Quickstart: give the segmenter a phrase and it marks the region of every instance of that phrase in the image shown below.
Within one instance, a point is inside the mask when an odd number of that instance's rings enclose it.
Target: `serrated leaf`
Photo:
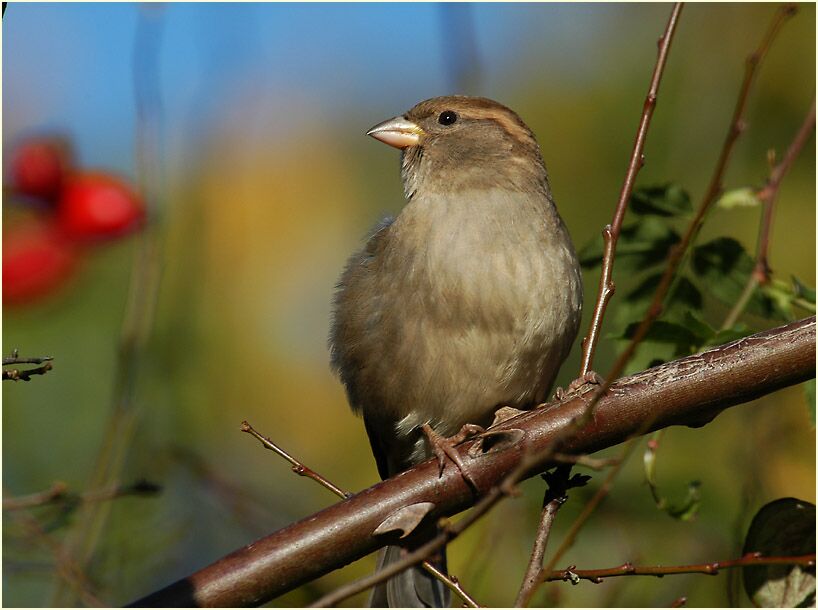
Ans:
[[[757,197],[754,189],[746,187],[725,192],[716,203],[716,206],[723,209],[732,209],[742,207],[754,207],[760,205],[761,201]]]
[[[656,215],[665,217],[686,215],[693,211],[689,195],[680,185],[670,183],[664,185],[638,188],[632,193],[630,201],[630,208],[635,214],[644,215]]]
[[[660,263],[666,259],[669,248],[680,240],[679,234],[660,219],[656,217],[647,216],[634,223],[623,227],[617,244],[615,269],[628,272],[643,270]],[[593,268],[601,264],[604,251],[604,242],[600,234],[579,250],[578,257],[581,265],[585,268]]]
[[[746,252],[741,244],[733,238],[721,237],[694,248],[691,263],[696,276],[707,292],[727,305],[732,306],[740,297],[748,281],[754,266],[754,261]],[[788,312],[778,307],[776,302],[760,290],[755,290],[747,304],[746,311],[765,318],[786,321],[791,319]]]
[[[816,424],[816,380],[812,379],[804,383],[804,389],[807,406],[813,428]]]
[[[753,519],[744,544],[744,554],[759,552],[766,557],[783,556],[797,556],[815,553],[816,513],[814,504],[793,498],[784,498],[769,503],[760,509]],[[745,590],[756,606],[769,607],[789,607],[814,606],[816,586],[815,569],[794,565],[771,565],[767,566],[747,566],[742,569]]]

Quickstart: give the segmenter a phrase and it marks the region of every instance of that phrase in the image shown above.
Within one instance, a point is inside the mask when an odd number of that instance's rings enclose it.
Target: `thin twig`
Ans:
[[[48,356],[42,357],[18,357],[18,349],[13,349],[11,357],[3,357],[3,366],[15,364],[42,364],[53,360],[53,357]]]
[[[722,329],[732,328],[746,307],[756,288],[769,282],[770,278],[770,269],[768,261],[769,246],[774,209],[781,183],[784,177],[796,159],[815,128],[816,114],[816,105],[814,100],[805,119],[788,148],[783,159],[773,168],[765,185],[756,195],[763,205],[763,210],[758,239],[755,266],[739,298],[731,309],[722,325]]]
[[[41,366],[31,369],[26,369],[22,370],[18,369],[4,369],[2,372],[2,380],[23,381],[30,381],[32,376],[45,374],[53,368],[51,362],[47,362]]]
[[[264,447],[272,451],[289,462],[292,466],[292,471],[300,476],[305,476],[315,481],[342,499],[347,499],[354,494],[345,491],[335,485],[330,481],[292,456],[267,437],[257,432],[246,420],[241,423],[241,431],[251,435],[261,442]],[[424,560],[421,565],[462,599],[470,607],[480,607],[478,603],[465,591],[456,577],[448,575],[439,570],[430,562]]]
[[[51,536],[34,517],[24,510],[8,513],[20,526],[32,540],[49,549],[54,557],[56,572],[60,577],[77,595],[86,605],[94,607],[108,607],[109,605],[93,594],[87,577],[80,566],[72,557],[62,544]]]
[[[527,596],[519,600],[516,605],[524,607],[528,605],[542,580],[542,575],[550,573],[560,558],[573,544],[579,532],[597,507],[607,496],[612,486],[614,480],[635,448],[638,438],[630,438],[616,463],[611,469],[603,483],[593,496],[590,501],[585,504],[581,513],[574,522],[554,555],[545,566],[541,567],[536,584],[527,591]],[[651,422],[645,421],[640,431],[649,429]],[[635,436],[640,436],[638,432]]]
[[[315,471],[306,466],[277,445],[269,438],[256,431],[246,420],[241,423],[241,431],[251,435],[261,442],[264,447],[274,452],[289,462],[292,466],[292,471],[300,476],[305,476],[312,479],[344,500],[352,495],[350,492],[345,492]]]
[[[760,553],[749,553],[738,559],[693,565],[671,566],[633,566],[629,562],[613,568],[582,570],[576,570],[574,566],[570,566],[566,569],[550,572],[547,581],[569,581],[576,585],[580,580],[588,580],[595,583],[601,583],[603,579],[620,576],[650,576],[661,577],[667,575],[698,573],[709,575],[717,575],[721,569],[751,566],[782,565],[797,565],[814,568],[816,560],[815,554],[792,556],[763,557]]]
[[[62,500],[67,493],[68,487],[66,483],[58,481],[53,484],[49,489],[39,492],[22,496],[3,498],[2,504],[3,510],[16,510],[46,505]]]
[[[757,194],[757,198],[764,203],[764,215],[761,227],[754,273],[761,284],[768,283],[770,271],[768,263],[769,240],[771,231],[773,211],[782,180],[800,154],[801,150],[812,134],[815,127],[816,117],[816,103],[814,98],[807,116],[787,150],[783,159],[772,171],[768,180],[763,189]]]
[[[616,288],[612,279],[616,246],[629,200],[633,190],[637,174],[644,164],[645,158],[643,153],[648,130],[656,104],[660,84],[679,17],[684,3],[675,3],[664,31],[658,42],[658,55],[645,101],[628,168],[614,213],[612,223],[603,229],[604,249],[597,300],[588,333],[583,341],[583,351],[580,377],[591,370],[594,355],[607,305]]]
[[[521,607],[524,601],[530,599],[540,580],[544,555],[556,514],[567,499],[567,482],[571,467],[560,466],[550,475],[545,475],[548,486],[544,499],[540,520],[526,572],[515,601],[515,607]]]
[[[437,569],[434,565],[425,560],[422,564],[425,569],[431,573],[441,581],[448,585],[450,589],[460,596],[467,606],[473,608],[479,608],[481,607],[477,601],[464,589],[457,578],[457,577],[449,575]]]
[[[685,596],[681,596],[672,602],[669,607],[673,608],[677,608],[685,606],[687,603],[687,597]]]
[[[161,487],[154,483],[142,480],[130,485],[123,486],[119,485],[103,489],[78,494],[69,492],[67,484],[63,482],[56,482],[47,490],[23,496],[4,498],[2,504],[3,510],[20,510],[61,503],[79,502],[84,503],[107,501],[127,496],[144,496],[155,495],[161,491]]]

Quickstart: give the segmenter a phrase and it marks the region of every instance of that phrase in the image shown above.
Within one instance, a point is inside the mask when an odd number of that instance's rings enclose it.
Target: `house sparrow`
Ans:
[[[448,96],[423,101],[404,114],[379,124],[366,132],[372,137],[401,150],[401,168],[406,204],[396,219],[386,219],[377,226],[364,247],[350,258],[338,285],[330,340],[332,365],[344,384],[353,411],[362,414],[380,475],[384,479],[402,471],[447,448],[445,437],[454,436],[466,423],[486,427],[499,407],[529,408],[544,401],[578,331],[583,303],[580,269],[569,234],[555,208],[539,147],[531,131],[512,110],[487,98]],[[393,577],[374,591],[372,605],[420,607],[448,605],[448,589],[418,566]],[[398,560],[400,547],[386,547],[379,564]]]

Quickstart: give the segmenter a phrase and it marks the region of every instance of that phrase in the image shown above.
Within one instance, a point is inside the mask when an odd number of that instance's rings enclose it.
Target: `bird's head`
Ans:
[[[402,172],[407,198],[411,199],[419,191],[441,193],[477,188],[503,187],[522,190],[541,185],[547,189],[547,178],[538,145],[531,131],[516,113],[501,104],[485,98],[461,96],[444,96],[430,99],[419,103],[406,113],[383,122],[371,128],[366,134],[402,150]]]

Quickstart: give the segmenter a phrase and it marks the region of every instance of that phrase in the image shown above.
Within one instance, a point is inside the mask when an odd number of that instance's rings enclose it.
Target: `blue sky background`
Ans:
[[[588,61],[587,47],[594,44],[594,31],[605,26],[618,9],[614,6],[481,4],[442,6],[432,3],[356,4],[324,4],[190,3],[144,6],[133,4],[12,3],[4,20],[4,141],[29,127],[69,129],[84,160],[91,164],[113,161],[124,170],[133,165],[133,130],[134,117],[133,66],[134,35],[140,10],[164,12],[161,39],[161,74],[165,124],[171,136],[191,136],[215,118],[228,113],[234,91],[248,87],[260,96],[284,100],[295,94],[319,106],[323,114],[338,115],[357,105],[364,116],[366,107],[404,109],[408,103],[454,90],[450,71],[459,61],[448,45],[445,20],[472,20],[483,78],[481,92],[498,91],[518,79],[519,59],[543,51],[551,58],[531,78],[544,81],[561,73],[561,86],[580,83],[596,72]],[[284,133],[310,116],[288,107],[281,117],[271,108],[267,120]]]

